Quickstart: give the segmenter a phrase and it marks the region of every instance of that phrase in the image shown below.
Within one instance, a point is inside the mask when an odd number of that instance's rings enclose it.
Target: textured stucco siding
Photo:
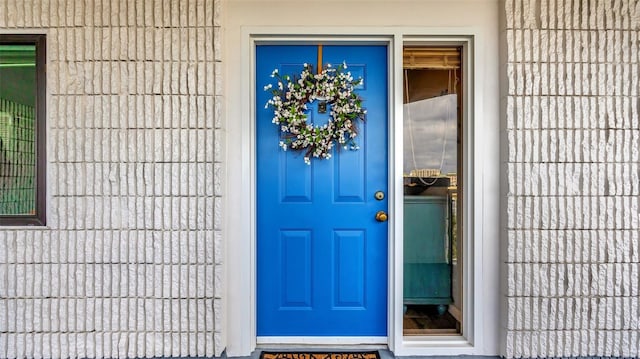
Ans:
[[[221,147],[220,143],[221,105],[219,0],[0,0],[0,31],[4,33],[47,33],[48,220],[46,228],[0,228],[0,358],[87,358],[195,356],[219,356],[224,348],[222,325]]]
[[[506,342],[504,354],[508,357],[559,357],[582,356],[639,357],[640,353],[640,270],[639,211],[640,185],[639,158],[640,128],[638,114],[640,105],[638,72],[640,68],[640,2],[636,0],[506,0],[504,6],[506,25],[507,95],[506,99],[507,225]]]

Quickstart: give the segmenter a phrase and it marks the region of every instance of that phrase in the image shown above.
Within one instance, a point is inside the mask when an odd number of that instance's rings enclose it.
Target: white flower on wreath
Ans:
[[[329,64],[318,74],[313,74],[311,65],[304,63],[302,72],[297,76],[280,75],[277,68],[270,75],[277,80],[277,89],[271,84],[264,85],[264,90],[272,93],[272,98],[266,102],[265,109],[270,107],[274,109],[273,123],[279,126],[281,135],[279,145],[285,152],[287,149],[304,151],[304,162],[310,165],[312,157],[323,159],[331,159],[331,150],[336,142],[346,149],[356,150],[360,148],[355,141],[357,134],[357,122],[365,120],[366,111],[362,106],[362,99],[353,91],[356,86],[363,84],[363,79],[354,80],[350,72],[343,72],[348,67],[345,61],[336,68]],[[319,99],[324,99],[331,107],[328,122],[320,127],[307,123],[307,104]]]

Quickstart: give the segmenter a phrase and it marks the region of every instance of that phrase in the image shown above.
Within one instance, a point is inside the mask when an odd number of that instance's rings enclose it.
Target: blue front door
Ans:
[[[272,123],[273,110],[263,107],[272,95],[262,89],[275,80],[270,75],[275,68],[283,75],[300,74],[304,63],[317,64],[318,46],[260,45],[256,48],[256,77],[257,235],[257,336],[387,336],[387,231],[387,223],[375,220],[377,211],[387,211],[387,182],[388,176],[387,131],[388,105],[387,46],[324,46],[322,50],[323,64],[339,65],[345,61],[354,78],[363,77],[364,83],[355,90],[362,97],[367,113],[365,123],[360,123],[357,141],[360,148],[354,151],[334,148],[333,156],[327,160],[312,158],[311,165],[304,164],[303,153],[279,148],[279,128]],[[316,124],[322,124],[327,115],[320,115],[315,104],[307,115]],[[374,196],[379,191],[386,195],[380,200]]]

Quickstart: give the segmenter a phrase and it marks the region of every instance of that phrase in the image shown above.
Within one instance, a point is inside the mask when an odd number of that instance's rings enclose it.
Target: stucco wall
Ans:
[[[640,353],[639,228],[639,86],[638,82],[640,27],[640,2],[633,0],[570,1],[566,0],[507,0],[505,4],[508,93],[506,100],[506,119],[508,150],[505,154],[508,165],[507,220],[508,244],[507,257],[507,324],[505,354],[509,357],[551,357],[586,356],[638,357]]]
[[[47,228],[0,228],[0,358],[76,358],[190,356],[221,355],[221,253],[220,114],[219,41],[219,0],[184,0],[167,2],[158,0],[35,0],[0,0],[0,33],[47,33],[48,217]]]

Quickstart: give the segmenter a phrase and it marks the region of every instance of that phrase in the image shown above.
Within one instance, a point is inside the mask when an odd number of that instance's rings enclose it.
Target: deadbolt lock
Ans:
[[[383,191],[379,191],[375,192],[375,195],[374,195],[377,200],[379,200],[379,201],[384,199],[385,195]]]

